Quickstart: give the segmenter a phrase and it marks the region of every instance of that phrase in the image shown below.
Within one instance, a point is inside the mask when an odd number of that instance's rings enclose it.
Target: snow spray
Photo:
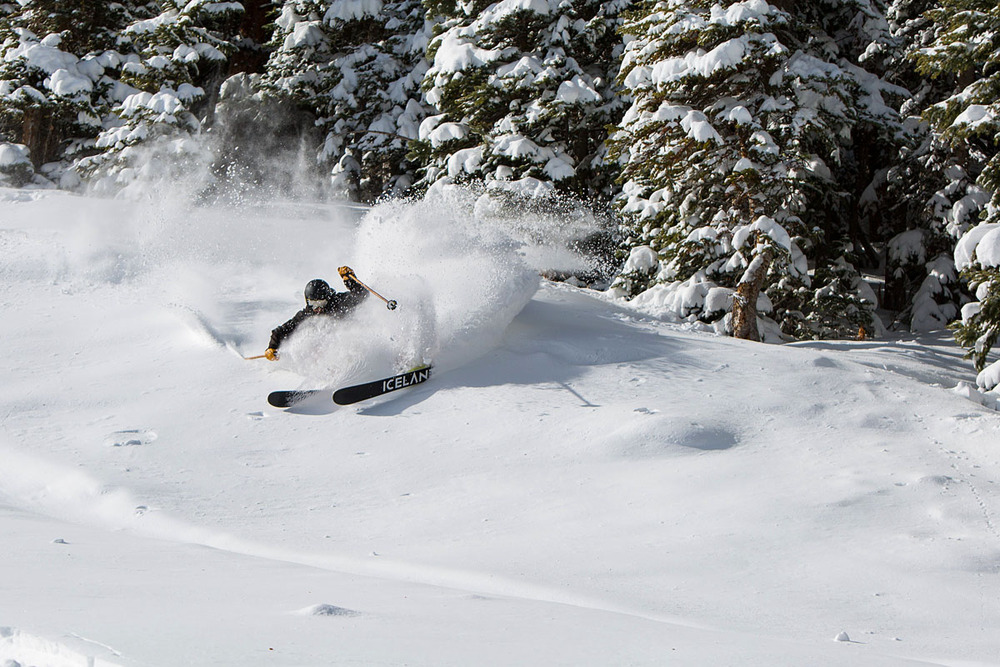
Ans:
[[[419,364],[433,362],[440,371],[460,365],[496,346],[512,319],[523,309],[538,288],[538,272],[524,258],[522,248],[497,221],[475,215],[475,194],[463,189],[453,188],[429,192],[423,199],[392,201],[375,206],[359,221],[351,265],[365,282],[396,300],[400,307],[391,312],[371,298],[348,320],[319,320],[288,346],[295,357],[293,371],[330,382],[402,372]]]

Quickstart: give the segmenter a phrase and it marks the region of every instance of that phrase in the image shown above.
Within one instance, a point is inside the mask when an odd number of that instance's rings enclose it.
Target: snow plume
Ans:
[[[194,199],[213,179],[211,171],[214,156],[208,145],[195,135],[184,132],[168,133],[148,138],[154,131],[144,124],[131,130],[121,128],[103,134],[99,141],[115,148],[111,154],[82,160],[77,167],[85,173],[93,174],[89,185],[89,194],[117,197],[132,200],[162,200],[168,198]],[[150,98],[150,104],[157,104]]]
[[[123,122],[102,132],[95,144],[106,152],[79,160],[74,168],[87,179],[88,194],[141,201],[177,200],[250,204],[281,199],[320,201],[331,198],[330,177],[316,161],[316,148],[322,141],[311,117],[286,101],[262,97],[258,91],[259,83],[257,75],[238,74],[224,81],[219,91],[219,101],[210,124],[200,121],[187,110],[206,94],[204,90],[184,83],[176,90],[164,88],[155,94],[137,92],[127,97],[117,108]],[[273,119],[262,132],[260,118]]]
[[[442,184],[431,189],[421,200],[394,200],[377,205],[364,215],[355,233],[353,252],[342,246],[338,256],[355,270],[359,278],[387,299],[397,300],[399,307],[391,312],[378,297],[370,297],[354,316],[347,319],[309,322],[288,343],[284,364],[310,381],[304,384],[342,384],[353,379],[402,371],[424,362],[433,362],[439,370],[459,366],[497,346],[508,325],[537,291],[539,275],[577,275],[599,273],[586,248],[600,233],[602,221],[581,202],[568,201],[553,195],[503,192]],[[567,246],[566,238],[576,239],[578,243]],[[332,285],[342,288],[335,275]]]
[[[120,302],[125,310],[149,309],[158,328],[180,349],[219,347],[250,357],[264,352],[270,331],[303,307],[302,286],[316,277],[343,291],[336,267],[352,266],[360,280],[386,298],[399,302],[393,311],[372,295],[349,318],[315,318],[304,323],[282,346],[279,363],[259,362],[261,372],[297,374],[273,384],[290,388],[332,386],[400,371],[431,361],[440,371],[461,365],[496,347],[508,326],[538,289],[539,273],[581,260],[562,244],[552,224],[588,230],[587,220],[495,209],[487,204],[481,191],[442,186],[416,201],[396,200],[368,208],[341,203],[197,204],[165,189],[153,199],[127,202],[49,193],[8,208],[9,232],[0,236],[0,246],[17,254],[0,268],[0,278],[31,281],[60,294],[92,293],[126,295],[109,299],[109,308]],[[44,214],[43,229],[35,220]]]
[[[507,326],[533,296],[538,286],[538,273],[526,260],[519,244],[496,220],[476,213],[474,194],[460,188],[430,192],[423,200],[389,202],[373,207],[361,221],[351,264],[361,280],[384,297],[398,302],[398,308],[390,311],[378,297],[370,297],[353,317],[346,320],[319,320],[301,328],[302,333],[289,343],[289,363],[293,370],[316,381],[335,382],[405,370],[420,363],[433,362],[440,370],[460,365],[495,347]]]
[[[219,91],[220,99],[211,129],[202,135],[213,154],[211,186],[203,193],[211,200],[246,202],[281,200],[313,201],[331,197],[330,175],[317,161],[317,151],[322,142],[322,133],[315,127],[315,119],[288,101],[262,95],[259,75],[244,74],[233,75],[223,83]],[[268,119],[267,127],[262,131],[262,118]]]

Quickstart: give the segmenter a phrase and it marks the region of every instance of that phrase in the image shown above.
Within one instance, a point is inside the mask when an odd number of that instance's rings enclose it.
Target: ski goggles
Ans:
[[[328,304],[328,300],[324,299],[307,299],[306,302],[308,307],[312,309],[317,310],[325,308]]]

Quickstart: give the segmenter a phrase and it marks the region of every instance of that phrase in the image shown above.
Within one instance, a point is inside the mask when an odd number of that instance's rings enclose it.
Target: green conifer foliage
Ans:
[[[995,205],[1000,199],[1000,156],[998,134],[1000,130],[1000,6],[988,0],[942,0],[941,7],[928,13],[940,29],[933,44],[915,52],[918,70],[929,77],[955,76],[961,88],[953,95],[927,109],[924,115],[933,125],[942,138],[958,150],[968,172],[978,175],[978,184],[991,194]]]
[[[236,2],[158,0],[151,16],[133,21],[121,32],[117,82],[111,96],[113,118],[106,122],[95,143],[98,154],[78,161],[77,168],[99,191],[114,192],[137,180],[169,178],[189,170],[193,160],[200,163],[207,161],[203,147],[188,139],[200,132],[203,122],[210,121],[218,91],[227,73],[228,57],[235,52],[243,4]]]
[[[898,157],[886,171],[874,225],[878,237],[885,240],[885,277],[882,306],[891,317],[914,332],[942,329],[955,319],[961,306],[968,298],[952,257],[956,241],[973,226],[988,198],[948,143],[940,139],[932,126],[920,116],[925,109],[955,93],[958,85],[955,73],[938,72],[933,78],[919,72],[916,65],[922,49],[932,42],[941,28],[931,20],[928,11],[937,6],[936,0],[894,0],[887,9],[893,37],[874,47],[885,73],[913,93],[901,106],[903,121],[902,143]]]
[[[426,114],[419,87],[427,67],[424,57],[430,29],[418,0],[348,2],[344,0],[291,0],[284,3],[278,22],[264,86],[272,93],[290,98],[313,115],[324,136],[318,152],[319,162],[331,170],[334,193],[356,200],[373,201],[384,195],[404,193],[411,185],[416,167],[407,160],[408,141],[417,137],[417,129]]]
[[[497,3],[477,2],[468,3],[426,2],[427,8],[442,20],[427,54],[432,63],[423,84],[428,99],[440,112],[424,121],[414,154],[424,165],[423,184],[480,182],[495,193],[505,193],[515,198],[544,196],[568,191],[584,198],[609,192],[612,174],[605,159],[606,125],[615,121],[621,109],[613,76],[620,52],[620,39],[615,32],[622,3],[587,0],[505,0]]]
[[[146,6],[140,3],[105,3],[80,0],[31,0],[24,2],[4,5],[0,15],[0,130],[0,139],[21,148],[30,161],[19,163],[20,176],[13,181],[17,184],[45,181],[34,169],[40,169],[57,181],[69,159],[93,141],[107,115],[115,68],[119,60],[115,51],[118,35],[134,14],[142,14]],[[61,182],[66,186],[74,184],[70,178]]]
[[[968,350],[967,358],[971,358],[977,371],[983,371],[990,362],[990,354],[1000,335],[1000,272],[996,265],[984,267],[976,263],[966,268],[962,274],[976,291],[978,300],[970,303],[963,310],[962,319],[954,328],[957,342]],[[985,390],[994,389],[998,382],[980,382]]]
[[[857,201],[841,194],[859,188],[860,160],[851,136],[866,127],[874,140],[890,135],[896,117],[881,96],[903,93],[846,59],[851,38],[863,45],[866,35],[832,33],[823,28],[836,25],[834,8],[863,17],[879,16],[867,4],[850,2],[792,6],[787,11],[762,1],[714,3],[647,2],[627,15],[623,30],[629,38],[620,79],[633,102],[610,144],[622,165],[624,234],[630,247],[648,246],[657,253],[658,262],[627,263],[619,289],[632,295],[656,283],[676,286],[678,293],[691,294],[693,285],[706,284],[697,292],[705,296],[712,287],[735,289],[756,257],[768,257],[762,307],[771,308],[784,333],[799,338],[855,335],[860,327],[871,328],[873,303],[852,263],[864,238],[857,222]],[[681,299],[677,314],[714,321],[723,311],[705,303]]]
[[[930,77],[951,76],[958,82],[958,90],[948,98],[928,108],[923,115],[933,126],[943,141],[950,145],[963,172],[976,177],[976,182],[988,202],[982,209],[982,223],[966,233],[959,245],[962,257],[958,263],[964,277],[976,292],[976,301],[963,308],[961,321],[956,326],[956,338],[974,360],[980,375],[980,383],[988,389],[997,384],[997,372],[989,373],[985,368],[1000,327],[1000,264],[997,260],[994,244],[975,245],[985,239],[993,239],[988,231],[1000,221],[1000,71],[1000,6],[989,0],[941,0],[940,5],[927,14],[938,28],[934,42],[915,53],[919,72]]]

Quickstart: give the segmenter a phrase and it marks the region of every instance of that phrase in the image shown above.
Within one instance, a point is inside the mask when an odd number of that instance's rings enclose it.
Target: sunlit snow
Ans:
[[[769,346],[717,336],[606,294],[539,280],[539,271],[571,269],[552,229],[527,217],[502,224],[459,190],[439,189],[427,201],[386,203],[371,210],[305,202],[249,202],[226,207],[194,206],[161,190],[131,201],[0,190],[0,327],[5,367],[0,404],[0,665],[115,665],[812,665],[997,664],[1000,560],[1000,413],[980,404],[997,400],[973,388],[974,372],[948,335]],[[314,322],[290,338],[279,362],[243,359],[263,352],[270,330],[302,306],[302,285],[345,264],[400,308],[370,298],[349,320]],[[377,377],[415,360],[435,363],[432,380],[380,400],[341,409],[324,397],[282,412],[265,404],[270,390],[327,387]],[[701,301],[724,308],[730,295],[707,288]],[[636,268],[656,262],[651,251],[632,254]]]

